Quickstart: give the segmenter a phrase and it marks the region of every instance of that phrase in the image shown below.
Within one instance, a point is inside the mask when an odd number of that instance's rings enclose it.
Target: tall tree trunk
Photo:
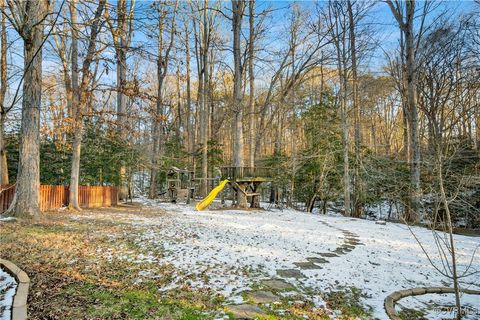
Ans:
[[[474,112],[475,126],[475,134],[476,136],[474,137],[476,149],[478,151],[480,151],[480,102],[476,94],[474,98],[475,102]]]
[[[249,140],[249,166],[254,168],[255,164],[255,139],[256,135],[255,120],[256,113],[255,112],[255,99],[254,58],[254,37],[255,39],[254,30],[254,20],[255,0],[250,0],[249,3],[249,62],[248,66],[249,78],[249,95],[250,93],[249,102],[249,127],[250,131]]]
[[[234,72],[234,85],[233,96],[234,100],[233,113],[233,128],[234,134],[233,153],[234,167],[242,167],[244,164],[243,150],[244,152],[243,135],[243,116],[242,93],[242,72],[241,51],[240,47],[241,43],[241,32],[242,20],[245,7],[245,1],[241,0],[232,0],[232,9],[233,15],[232,19],[233,37]],[[248,205],[245,193],[237,191],[238,206],[245,209]],[[240,186],[241,189],[244,186]]]
[[[6,119],[6,113],[1,111],[0,116],[0,186],[3,185],[8,184],[9,182],[8,168],[7,153],[5,147],[4,131]]]
[[[178,139],[182,138],[182,143],[186,143],[187,139],[187,134],[185,129],[184,120],[183,108],[182,99],[182,94],[180,86],[180,69],[179,64],[177,64],[176,75],[176,82],[177,104],[177,114],[176,116],[178,120],[176,125],[175,128],[175,133]]]
[[[407,217],[408,221],[417,221],[419,217],[418,215],[420,191],[420,150],[418,132],[418,120],[417,99],[416,90],[417,80],[415,68],[415,47],[414,43],[415,37],[413,28],[415,9],[415,0],[411,0],[406,2],[407,21],[405,33],[406,48],[407,80],[408,104],[410,116],[410,140],[411,146],[410,177],[411,182],[410,205]]]
[[[159,12],[159,17],[157,51],[158,58],[157,59],[157,95],[155,113],[154,117],[153,132],[152,169],[151,167],[150,179],[149,198],[152,199],[156,198],[157,194],[157,180],[159,161],[162,155],[161,152],[161,142],[163,139],[163,113],[163,82],[164,78],[163,73],[163,63],[166,62],[162,59],[163,47],[163,33],[165,21],[164,22],[165,16]]]
[[[344,213],[347,217],[351,215],[351,195],[350,180],[349,157],[349,137],[348,114],[346,96],[347,96],[346,89],[346,74],[341,77],[343,78],[342,82],[344,82],[342,86],[341,97],[341,112],[342,134],[343,158],[343,175],[344,197]]]
[[[126,144],[126,130],[125,126],[126,114],[126,97],[124,93],[125,89],[126,77],[127,66],[126,65],[126,32],[123,30],[121,30],[120,43],[119,42],[120,47],[117,51],[117,126],[120,137]],[[120,179],[119,184],[119,197],[121,200],[125,200],[127,196],[128,189],[127,185],[125,161],[122,158],[121,162],[119,175]]]
[[[234,100],[233,113],[234,142],[233,149],[234,165],[237,167],[242,167],[244,163],[243,150],[244,149],[243,142],[243,116],[242,93],[242,76],[241,53],[240,45],[241,39],[241,29],[243,14],[245,3],[243,0],[232,0],[233,12],[232,24],[233,32],[233,44],[234,66],[234,87],[233,96]]]
[[[187,101],[186,110],[187,112],[186,117],[186,121],[188,137],[188,152],[191,156],[192,166],[195,161],[195,136],[194,131],[192,127],[192,110],[191,87],[191,79],[190,62],[191,56],[190,58],[189,36],[189,32],[187,23],[185,23],[185,39],[186,61],[186,91]]]
[[[209,14],[208,4],[208,0],[203,1],[203,8],[199,9],[198,30],[196,20],[193,20],[193,26],[195,34],[195,53],[197,64],[198,83],[197,98],[197,104],[195,112],[195,118],[196,128],[195,132],[196,136],[194,140],[199,142],[201,147],[200,188],[200,194],[203,198],[208,192],[208,154],[209,128],[209,108],[210,92],[209,77],[209,54],[211,37],[212,23],[212,18]]]
[[[173,14],[170,27],[168,40],[166,49],[163,51],[164,41],[164,33],[166,21],[166,8],[158,8],[158,28],[157,51],[157,89],[156,110],[153,121],[153,140],[152,165],[150,175],[150,182],[149,197],[152,199],[156,198],[157,194],[157,177],[159,165],[159,160],[163,155],[163,150],[162,143],[164,143],[164,116],[163,85],[167,74],[169,63],[170,53],[173,46],[174,38],[176,27],[176,17],[178,5],[178,1],[176,1],[173,10]],[[166,6],[166,3],[163,3],[159,6]]]
[[[343,167],[343,182],[344,204],[344,216],[351,216],[351,196],[349,158],[349,133],[348,118],[347,95],[347,88],[348,82],[347,78],[346,37],[347,30],[345,21],[342,20],[342,14],[339,13],[336,2],[330,1],[329,4],[329,9],[330,23],[332,27],[332,39],[336,50],[337,70],[339,81],[339,87],[338,98],[340,102],[340,109],[342,132]]]
[[[201,117],[201,131],[202,153],[202,162],[201,171],[202,175],[201,192],[201,196],[206,196],[208,192],[208,148],[209,132],[208,128],[209,116],[209,68],[208,57],[210,37],[210,32],[208,14],[208,1],[205,1],[203,11],[203,43],[202,45],[203,53],[201,57],[202,61],[203,88],[201,98],[201,108],[202,112]]]
[[[123,49],[119,49],[117,52],[117,124],[119,132],[123,132],[124,136],[124,132],[126,105],[126,98],[124,93],[124,89],[126,80],[126,55]]]
[[[411,147],[410,140],[410,136],[409,123],[410,123],[408,115],[408,108],[406,105],[406,101],[402,103],[402,117],[403,133],[403,137],[404,151],[403,153],[406,161],[410,161],[410,157],[411,151],[410,152]]]
[[[79,87],[78,84],[78,76],[76,75],[78,54],[73,54],[76,50],[76,44],[74,45],[77,39],[76,22],[76,1],[72,1],[71,13],[72,15],[72,82],[73,95],[74,127],[72,150],[72,158],[69,195],[69,208],[79,210],[80,208],[78,199],[79,195],[80,164],[81,156],[81,147],[83,131],[83,116],[89,102],[89,94],[91,81],[90,72],[90,67],[96,52],[96,41],[100,28],[100,19],[105,6],[106,0],[100,0],[96,9],[94,19],[91,26],[87,51],[82,66],[82,79]]]
[[[79,109],[79,100],[80,96],[78,78],[78,47],[77,14],[77,0],[72,0],[70,3],[70,12],[72,28],[71,31],[71,46],[72,50],[71,65],[72,72],[71,79],[71,108],[73,123],[74,124],[73,131],[74,135],[72,145],[72,161],[71,176],[69,193],[69,208],[78,210],[80,207],[78,201],[79,172],[81,149],[81,129],[78,128],[78,117],[82,115],[78,115]]]
[[[119,0],[117,3],[117,26],[115,29],[108,16],[108,10],[106,10],[107,15],[107,19],[110,24],[112,34],[116,53],[117,101],[117,128],[120,138],[126,143],[127,136],[126,135],[126,98],[125,91],[127,68],[127,51],[130,42],[132,30],[131,25],[133,17],[133,12],[135,4],[135,0],[130,1],[130,11],[127,15],[127,0]],[[128,183],[126,173],[125,161],[122,158],[119,173],[120,180],[119,199],[126,199],[128,190]]]
[[[7,87],[7,35],[6,28],[5,17],[2,13],[0,20],[0,40],[1,44],[0,53],[0,185],[8,184],[9,182],[7,155],[5,147],[4,131],[7,114],[7,111],[4,104]],[[4,6],[4,0],[0,0],[0,6]]]
[[[405,115],[408,121],[409,138],[410,150],[409,148],[410,182],[409,203],[406,209],[405,216],[406,220],[410,222],[418,221],[419,217],[418,211],[419,209],[419,199],[421,195],[420,182],[420,156],[419,133],[419,120],[417,106],[417,97],[416,93],[417,79],[417,75],[415,63],[415,37],[414,30],[415,8],[415,0],[406,1],[405,6],[405,14],[403,14],[403,10],[399,3],[386,0],[386,1],[399,25],[401,33],[401,60],[405,62],[406,68],[402,68],[402,81],[406,81],[406,97],[403,97],[405,101],[404,105]]]
[[[350,49],[352,76],[352,99],[355,118],[354,128],[355,156],[354,183],[354,191],[353,196],[354,200],[353,209],[353,216],[358,217],[362,216],[363,206],[363,184],[360,172],[362,163],[361,146],[362,141],[361,128],[361,113],[358,95],[357,65],[356,56],[356,43],[355,24],[351,0],[347,0],[347,4],[349,20]]]
[[[18,171],[16,183],[16,189],[13,201],[7,213],[9,215],[25,218],[38,218],[40,213],[39,200],[40,202],[40,174],[39,170],[40,160],[40,113],[42,89],[42,53],[43,31],[44,26],[41,20],[43,19],[48,9],[48,5],[47,1],[39,0],[30,0],[25,5],[26,11],[24,14],[28,19],[23,27],[23,34],[21,35],[24,41],[24,74],[21,127],[20,138]]]
[[[205,133],[204,120],[204,110],[203,112],[204,104],[203,96],[204,94],[204,65],[203,67],[204,59],[203,57],[204,53],[203,45],[204,45],[202,24],[203,22],[202,15],[207,13],[204,7],[200,16],[198,29],[197,30],[196,20],[193,20],[193,27],[195,35],[195,56],[196,60],[198,81],[197,94],[195,113],[195,122],[194,131],[195,135],[194,140],[203,144],[203,137]],[[207,184],[204,178],[202,168],[201,166],[200,178],[200,188],[199,192],[202,197],[207,196]],[[194,161],[194,172],[196,172],[196,161]],[[203,154],[202,155],[202,163],[203,161]],[[201,152],[203,153],[203,146]],[[206,3],[203,4],[206,7]]]
[[[347,74],[346,65],[345,50],[339,50],[338,57],[339,70],[341,85],[340,100],[341,98],[341,112],[342,134],[343,158],[343,174],[344,196],[344,213],[347,217],[351,215],[351,192],[350,179],[349,156],[349,128],[348,117],[347,94]]]

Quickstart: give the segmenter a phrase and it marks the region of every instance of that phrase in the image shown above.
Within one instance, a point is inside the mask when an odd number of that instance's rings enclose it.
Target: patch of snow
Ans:
[[[175,289],[179,287],[177,284],[169,284],[169,285],[162,287],[157,290],[160,292],[165,292],[170,290]]]
[[[442,319],[455,319],[457,311],[455,305],[455,294],[424,294],[426,295],[412,296],[399,300],[396,305],[397,312],[405,308],[423,311],[425,313],[424,318],[433,320]],[[462,307],[463,320],[473,320],[480,319],[480,299],[479,295],[465,294],[462,293],[460,298]]]
[[[11,317],[11,309],[13,302],[13,298],[15,294],[17,285],[15,278],[13,277],[7,272],[0,268],[0,320],[9,320]]]
[[[240,295],[236,295],[238,296],[232,296],[227,299],[227,303],[230,304],[242,304],[244,301],[243,297]]]

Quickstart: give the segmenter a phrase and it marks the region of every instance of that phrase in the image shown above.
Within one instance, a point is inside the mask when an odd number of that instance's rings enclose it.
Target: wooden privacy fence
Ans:
[[[79,205],[83,208],[104,207],[113,206],[118,204],[118,190],[116,187],[106,186],[79,186]],[[40,185],[40,209],[43,211],[58,209],[69,205],[69,187],[60,185]],[[13,200],[15,189],[15,184],[10,184],[8,185],[2,185],[0,191],[0,214],[6,211]]]

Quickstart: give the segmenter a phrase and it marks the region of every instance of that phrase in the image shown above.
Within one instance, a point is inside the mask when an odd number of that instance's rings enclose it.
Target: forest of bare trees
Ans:
[[[263,1],[257,0],[0,0],[0,224],[7,232],[0,239],[6,258],[19,261],[34,278],[31,301],[40,318],[142,318],[197,319],[229,318],[227,309],[239,301],[260,315],[277,315],[291,319],[329,319],[340,315],[344,319],[378,319],[377,314],[395,319],[395,303],[406,297],[440,293],[454,296],[456,319],[462,318],[469,295],[479,295],[479,268],[477,235],[480,229],[480,1],[388,0]],[[0,319],[9,289],[26,284],[13,275],[11,288],[0,288]],[[5,283],[9,262],[0,259],[0,286]],[[245,289],[261,290],[258,304]],[[81,202],[96,191],[92,207]],[[294,295],[281,295],[283,289],[292,287]],[[405,320],[416,310],[403,308]],[[216,207],[200,213],[217,198]],[[344,258],[355,249],[354,259]],[[112,208],[93,211],[100,206]]]
[[[165,174],[172,166],[193,171],[198,196],[205,196],[213,186],[222,166],[272,168],[277,173],[269,187],[277,202],[308,211],[334,209],[348,216],[365,217],[387,204],[388,217],[416,223],[451,214],[455,226],[479,227],[480,73],[479,3],[469,2],[467,8],[434,1],[332,1],[301,3],[274,3],[254,1],[151,1],[119,0],[1,1],[0,130],[1,184],[16,183],[16,197],[9,210],[12,215],[37,217],[39,184],[69,184],[71,209],[78,209],[78,185],[119,185],[122,198],[144,192],[154,199],[165,189]],[[246,199],[239,198],[238,206],[247,207]]]

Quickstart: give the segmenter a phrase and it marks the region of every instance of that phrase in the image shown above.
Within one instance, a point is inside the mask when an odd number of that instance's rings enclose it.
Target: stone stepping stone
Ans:
[[[341,247],[337,249],[340,249],[338,250],[344,253],[342,254],[346,254],[354,250],[350,248]]]
[[[232,305],[226,306],[227,310],[227,312],[231,313],[235,319],[252,319],[266,315],[265,311],[262,310],[262,309],[255,305],[251,304],[242,304],[238,305]]]
[[[340,248],[348,250],[352,250],[355,249],[355,245],[344,244],[340,246]]]
[[[348,238],[345,242],[346,244],[355,246],[359,245],[363,245],[363,243],[361,243],[361,242],[357,240],[353,240],[353,241],[349,239]]]
[[[305,277],[301,271],[294,269],[279,269],[281,270],[277,270],[277,274],[281,277],[286,278],[293,278],[297,279],[301,278],[305,278]]]
[[[358,239],[354,238],[346,238],[345,241],[348,242],[356,243],[360,243],[362,242]]]
[[[308,261],[306,262],[296,262],[293,264],[302,269],[308,270],[317,269],[321,269],[323,268],[319,266],[312,262]]]
[[[344,236],[350,238],[358,238],[359,236],[357,234],[349,233],[343,233]]]
[[[329,262],[329,261],[323,258],[315,257],[307,257],[306,260],[313,263],[320,264],[324,264]]]
[[[344,255],[352,250],[346,250],[345,248],[339,247],[335,249],[334,252],[340,255]]]
[[[252,291],[247,294],[248,298],[252,300],[254,303],[259,304],[271,303],[279,300],[279,297],[272,293],[273,292],[265,291]]]
[[[346,236],[345,240],[360,241],[359,238],[359,237],[350,236]]]
[[[266,280],[262,281],[262,285],[263,285],[272,289],[277,290],[287,290],[294,289],[295,287],[289,283],[283,280],[279,279],[268,279],[270,280]]]
[[[334,253],[330,252],[325,252],[327,253],[318,253],[320,256],[325,257],[338,257],[338,255]]]

